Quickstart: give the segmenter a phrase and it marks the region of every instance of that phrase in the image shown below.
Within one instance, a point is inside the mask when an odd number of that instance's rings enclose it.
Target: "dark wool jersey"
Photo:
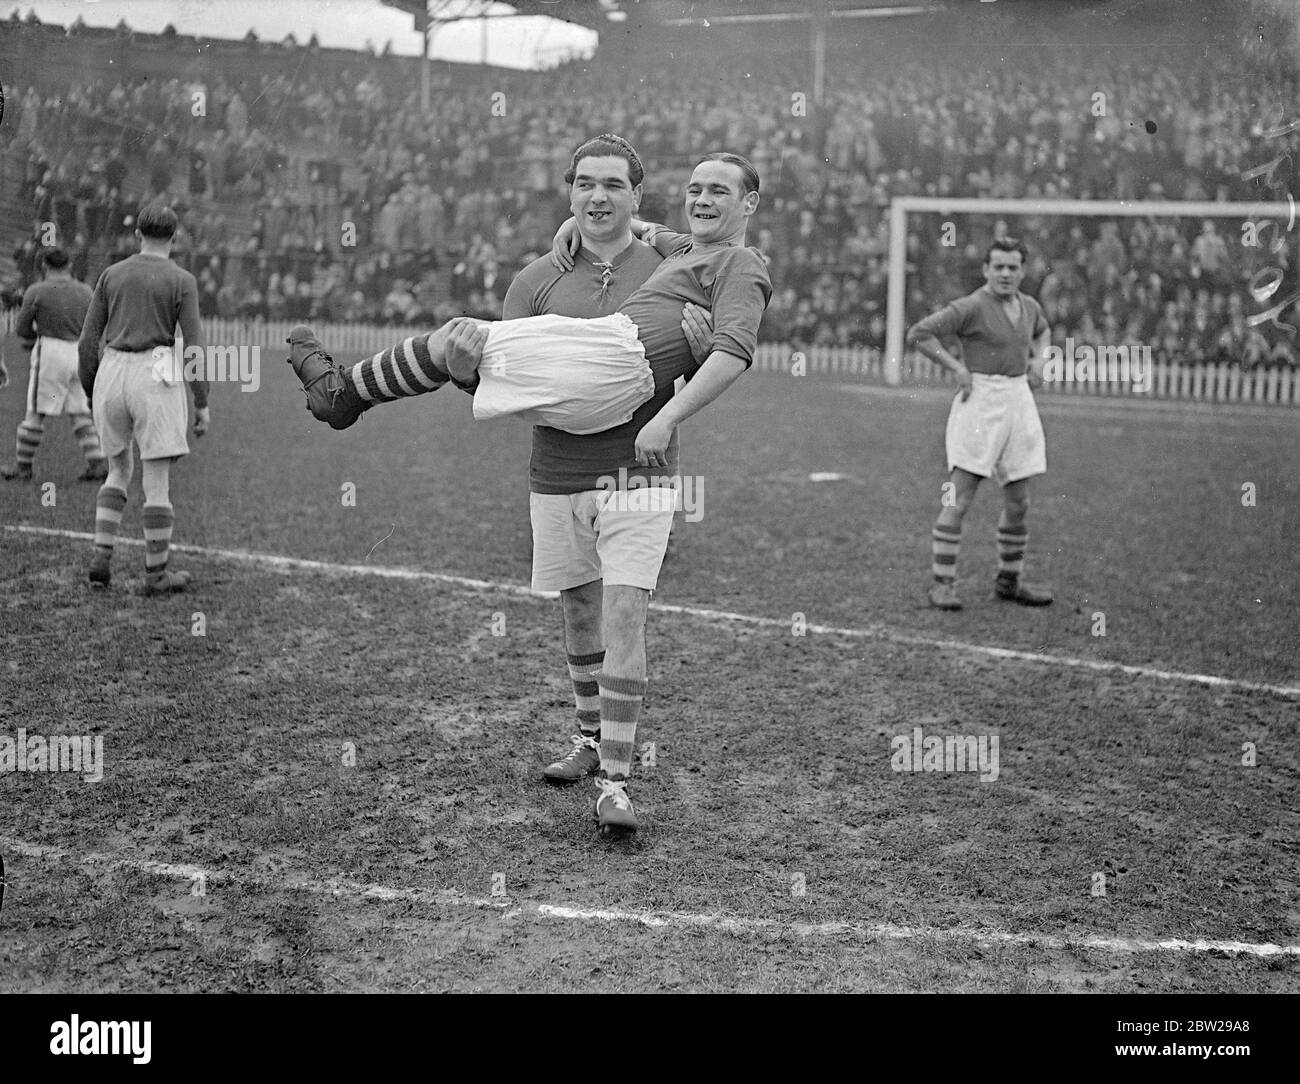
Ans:
[[[32,285],[25,292],[15,328],[15,335],[25,343],[31,343],[39,336],[72,341],[78,340],[92,297],[91,289],[80,281],[69,279],[49,279]]]
[[[635,460],[635,437],[672,396],[677,377],[690,378],[698,369],[680,322],[687,301],[712,310],[712,347],[752,363],[759,323],[773,288],[764,263],[755,250],[719,243],[696,245],[690,236],[662,231],[654,238],[660,250],[670,253],[639,285],[613,304],[635,322],[655,381],[654,395],[623,426],[582,437],[536,426],[529,486],[537,493],[571,493],[600,488],[599,479],[613,477],[624,467],[627,477],[660,477],[679,473],[676,433],[667,450],[667,467],[640,467]],[[545,257],[525,268],[511,285],[503,312],[506,319],[550,312],[570,316],[601,316],[615,310],[612,306],[592,312],[557,307],[557,289],[591,301],[600,296],[602,272],[581,254],[567,284],[553,281],[558,274]],[[544,296],[549,307],[535,312],[526,302]],[[653,262],[654,251],[634,241],[634,255],[642,249]],[[618,279],[624,254],[612,262]],[[604,295],[613,301],[613,284]]]
[[[197,285],[194,276],[165,257],[138,253],[107,268],[98,280],[80,337],[79,350],[83,365],[97,363],[101,334],[105,346],[128,352],[148,351],[157,346],[174,346],[176,325],[180,325],[186,347],[203,345],[199,318]]]
[[[654,238],[657,249],[667,254],[666,259],[620,309],[636,323],[655,379],[657,394],[666,381],[669,388],[678,376],[690,376],[697,368],[681,325],[684,304],[690,302],[712,310],[712,349],[726,352],[751,365],[757,342],[758,327],[773,289],[763,258],[753,249],[719,242],[697,244],[690,235],[661,231]]]
[[[610,262],[612,269],[607,275],[584,250],[579,252],[572,272],[560,272],[551,265],[548,257],[539,258],[521,270],[510,285],[503,306],[504,320],[549,314],[592,319],[612,314],[657,268],[662,260],[654,249],[635,240]],[[635,463],[634,444],[636,433],[659,408],[648,403],[642,405],[626,424],[599,433],[579,435],[544,426],[534,426],[530,467],[530,490],[545,494],[568,494],[598,488],[597,479],[609,474],[617,479],[620,465],[628,468],[628,476],[675,473],[677,458],[676,433],[667,451],[668,468],[642,468]]]
[[[992,375],[1020,376],[1026,374],[1032,341],[1049,328],[1040,304],[1033,298],[1017,291],[1021,305],[1019,321],[1013,325],[999,300],[986,284],[965,297],[956,300],[916,323],[908,332],[908,342],[913,343],[917,334],[927,332],[943,340],[957,338],[961,345],[964,364],[970,372]]]

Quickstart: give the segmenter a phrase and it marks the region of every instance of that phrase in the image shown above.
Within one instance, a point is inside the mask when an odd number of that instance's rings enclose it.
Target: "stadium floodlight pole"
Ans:
[[[427,116],[431,106],[430,47],[430,21],[426,16],[422,33],[423,41],[421,68],[421,112]]]
[[[886,326],[886,344],[883,373],[887,386],[897,386],[901,381],[905,327],[906,229],[908,211],[1031,216],[1049,214],[1075,215],[1089,217],[1176,217],[1241,219],[1270,218],[1285,219],[1294,224],[1297,209],[1293,202],[1233,202],[1199,201],[960,198],[917,196],[902,196],[893,198],[890,210],[890,226]]]
[[[395,8],[413,16],[413,30],[422,34],[423,44],[421,63],[421,111],[427,113],[431,103],[430,72],[430,36],[431,20],[427,5],[427,0],[379,0],[383,5]]]
[[[813,78],[813,103],[819,109],[824,104],[826,73],[826,32],[824,15],[819,11],[810,18],[812,42]],[[820,112],[816,115],[820,117]]]

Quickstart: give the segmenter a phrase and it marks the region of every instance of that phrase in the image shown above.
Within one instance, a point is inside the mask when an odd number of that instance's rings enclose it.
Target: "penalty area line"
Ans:
[[[986,947],[1014,946],[1051,950],[1090,950],[1107,953],[1185,952],[1264,957],[1300,956],[1300,946],[1213,939],[1103,937],[1095,935],[1073,936],[1044,933],[1020,933],[977,927],[912,927],[886,923],[825,922],[811,923],[683,912],[585,908],[503,897],[477,898],[450,890],[424,890],[354,882],[343,879],[305,880],[246,877],[187,864],[175,864],[89,853],[78,857],[57,848],[0,837],[0,846],[11,853],[40,861],[136,872],[202,884],[204,893],[223,884],[234,884],[246,889],[303,892],[343,899],[407,902],[445,911],[454,908],[498,911],[504,919],[523,917],[571,922],[628,923],[656,929],[708,929],[739,935],[761,933],[835,939],[855,938],[866,942],[935,939]],[[9,887],[16,888],[21,878],[12,876]]]
[[[1266,694],[1288,698],[1300,698],[1300,686],[1253,682],[1238,678],[1161,669],[1155,667],[1020,650],[901,632],[878,624],[858,628],[808,623],[806,633],[857,640],[871,640],[957,652],[964,654],[1066,668]],[[340,564],[278,555],[173,543],[174,551],[224,560],[256,564],[282,571],[309,571],[332,575],[355,575],[446,584],[455,587],[534,599],[558,597],[556,592],[535,592],[528,586],[397,567]],[[695,606],[650,602],[650,611],[685,616],[718,624],[789,630],[791,621]],[[5,525],[5,531],[66,538],[81,541],[94,541],[91,533],[21,525]],[[123,539],[118,544],[144,546],[143,540]]]

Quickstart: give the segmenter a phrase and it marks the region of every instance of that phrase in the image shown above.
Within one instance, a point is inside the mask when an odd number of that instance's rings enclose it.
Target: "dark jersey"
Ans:
[[[663,232],[655,237],[656,246],[669,254],[646,282],[619,308],[636,323],[655,379],[657,393],[666,384],[669,388],[678,376],[691,375],[698,368],[681,325],[684,306],[689,302],[712,310],[712,348],[752,364],[759,324],[773,288],[765,265],[755,249],[721,243],[696,244],[690,235]]]
[[[39,336],[72,341],[78,340],[92,297],[92,291],[84,283],[70,279],[49,279],[32,285],[25,292],[15,328],[16,336],[26,344],[31,344]]]
[[[202,345],[199,318],[197,285],[194,276],[165,257],[138,253],[107,268],[99,278],[80,338],[80,353],[97,352],[101,335],[105,346],[128,352],[149,351],[154,346],[174,346],[176,328],[179,323],[187,347]]]
[[[508,289],[503,308],[504,320],[548,314],[592,319],[612,314],[659,266],[662,258],[650,247],[636,241],[606,265],[594,263],[586,252],[579,252],[573,272],[559,272],[545,256],[532,262],[516,276]],[[630,465],[628,474],[651,475],[650,469],[636,467],[633,449],[636,434],[654,412],[643,405],[626,424],[597,434],[578,435],[543,426],[534,426],[530,467],[530,490],[545,494],[566,494],[599,488],[596,481],[603,476],[617,476],[617,467]],[[677,441],[675,434],[668,455],[670,469],[675,469]]]
[[[1033,297],[1017,292],[1021,304],[1019,319],[1014,325],[1007,315],[1001,302],[986,285],[917,322],[907,335],[910,343],[918,333],[927,332],[942,340],[956,338],[961,344],[963,362],[970,372],[994,375],[1021,376],[1027,372],[1032,341],[1049,328],[1040,305]]]

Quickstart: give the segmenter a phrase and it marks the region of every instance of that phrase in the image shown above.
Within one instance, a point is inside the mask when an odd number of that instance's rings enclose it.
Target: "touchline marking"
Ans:
[[[577,922],[633,923],[655,929],[702,928],[737,934],[764,932],[811,938],[856,938],[867,941],[882,940],[944,939],[988,947],[1011,945],[1051,950],[1087,949],[1113,953],[1170,952],[1215,953],[1261,957],[1300,956],[1300,946],[1225,940],[1169,938],[1155,939],[1022,933],[971,927],[940,928],[842,922],[808,923],[683,912],[583,908],[500,897],[486,898],[469,896],[450,890],[422,890],[338,880],[284,880],[248,878],[186,864],[173,864],[92,854],[76,856],[56,848],[0,837],[0,845],[10,852],[43,861],[70,862],[81,867],[102,866],[109,870],[125,869],[214,886],[226,883],[252,888],[308,892],[331,897],[409,902],[444,910],[455,907],[501,911],[503,919],[521,916]],[[19,878],[10,877],[11,890]]]
[[[1289,698],[1300,698],[1300,686],[1262,683],[1221,676],[1166,670],[1153,667],[1018,650],[899,632],[880,625],[853,628],[809,623],[805,626],[807,633],[860,640],[872,640],[947,650],[987,657],[1091,671],[1263,693]],[[349,565],[274,555],[173,543],[173,550],[214,558],[257,564],[283,571],[298,570],[313,571],[331,575],[358,575],[414,581],[434,582],[470,589],[533,599],[558,597],[552,592],[535,592],[525,585],[475,579],[448,574],[383,566]],[[651,602],[650,611],[686,616],[721,624],[738,624],[789,631],[791,621],[701,607]],[[93,541],[91,533],[20,525],[5,525],[7,531]],[[118,544],[144,546],[143,540],[121,539]]]

